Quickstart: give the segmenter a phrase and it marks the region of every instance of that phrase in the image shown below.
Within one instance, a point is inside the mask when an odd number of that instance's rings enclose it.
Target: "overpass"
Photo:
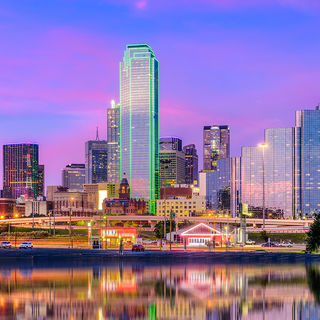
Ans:
[[[101,215],[89,216],[72,216],[71,218],[72,222],[87,221],[106,223],[108,226],[111,221],[119,221],[124,222],[128,221],[135,222],[146,222],[152,225],[160,221],[164,220],[164,216],[146,215],[123,215],[107,216],[105,221]],[[37,217],[33,218],[31,217],[8,219],[1,219],[0,224],[8,224],[15,225],[32,224],[33,222],[37,225],[48,225],[51,220],[51,225],[55,220],[55,223],[67,222],[71,221],[69,216],[57,216],[55,217]],[[240,225],[240,218],[228,217],[214,217],[200,216],[198,217],[175,217],[176,222],[188,221],[192,223],[199,223],[201,222],[206,223],[225,224]],[[304,220],[282,219],[266,219],[265,222],[266,228],[288,227],[291,228],[293,227],[304,230],[308,229],[313,221],[313,219]],[[253,218],[246,219],[248,226],[252,226],[254,228],[261,228],[263,223],[263,219]],[[168,217],[166,217],[167,221]]]

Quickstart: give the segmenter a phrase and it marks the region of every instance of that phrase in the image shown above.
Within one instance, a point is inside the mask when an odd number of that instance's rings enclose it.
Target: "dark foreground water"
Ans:
[[[318,264],[300,265],[202,265],[200,260],[197,265],[145,266],[116,264],[109,266],[78,268],[59,268],[55,269],[45,268],[34,269],[6,268],[0,269],[0,319],[164,319],[217,319],[221,320],[238,319],[292,319],[297,320],[320,319],[320,311],[318,303],[320,298],[320,268]]]

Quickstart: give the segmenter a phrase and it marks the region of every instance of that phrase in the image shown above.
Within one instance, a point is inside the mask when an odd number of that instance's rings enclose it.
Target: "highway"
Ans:
[[[304,230],[308,230],[313,221],[312,219],[306,220],[280,219],[282,220],[272,219],[266,219],[266,228],[284,228],[288,227],[290,229],[294,228]],[[240,218],[216,217],[209,217],[202,216],[198,217],[176,217],[175,220],[179,222],[187,220],[193,223],[197,223],[201,222],[208,223],[229,224],[240,225]],[[106,221],[107,225],[111,221],[123,221],[146,222],[152,224],[164,220],[164,216],[142,215],[119,215],[117,216],[107,216]],[[37,225],[49,225],[49,219],[52,225],[54,219],[56,223],[66,222],[68,223],[70,219],[69,216],[58,216],[54,218],[44,217],[35,217],[33,222]],[[34,218],[30,217],[23,218],[5,219],[0,220],[1,224],[21,225],[32,224]],[[96,215],[89,217],[84,217],[72,216],[71,218],[72,222],[85,221],[100,222],[104,221],[101,215]],[[262,219],[252,218],[247,218],[247,225],[251,226],[255,229],[261,228],[263,221]],[[167,221],[168,217],[166,217]]]

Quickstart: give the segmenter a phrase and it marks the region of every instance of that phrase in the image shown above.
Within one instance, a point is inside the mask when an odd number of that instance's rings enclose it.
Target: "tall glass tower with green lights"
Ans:
[[[158,62],[151,48],[145,44],[137,44],[133,45],[127,45],[122,63],[120,61],[120,160],[120,175],[126,174],[131,187],[132,198],[144,198],[150,200],[150,212],[155,213],[155,201],[158,197],[159,191],[158,171],[159,163],[159,152],[158,148],[159,130],[158,97]]]

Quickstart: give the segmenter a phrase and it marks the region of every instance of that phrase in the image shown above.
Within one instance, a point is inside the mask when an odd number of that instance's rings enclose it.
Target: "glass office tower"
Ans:
[[[158,144],[159,137],[158,94],[158,62],[151,48],[145,44],[138,44],[134,45],[127,45],[123,60],[120,64],[120,171],[121,175],[125,173],[128,178],[131,189],[132,197],[137,198],[144,198],[150,200],[150,212],[155,212],[155,201],[158,196],[159,183],[158,178],[159,155]]]
[[[200,183],[200,195],[205,196],[209,206],[211,209],[230,210],[230,157],[225,159],[218,159],[216,163],[216,170],[205,171],[201,171],[199,175]]]
[[[183,147],[183,151],[185,155],[185,178],[186,184],[191,184],[198,185],[199,181],[198,163],[198,159],[197,150],[195,144],[190,144],[188,145]]]
[[[99,140],[97,135],[97,139],[88,141],[85,144],[85,156],[86,178],[86,183],[89,184],[100,183],[107,182],[108,152],[108,148],[107,141],[103,140]]]
[[[86,172],[85,168],[85,164],[68,164],[62,171],[62,186],[68,188],[69,190],[70,191],[75,192],[79,192],[83,191],[83,186],[85,183]]]
[[[15,199],[22,195],[27,196],[25,197],[36,199],[39,193],[38,176],[38,150],[39,148],[37,144],[12,144],[3,146],[3,196],[6,198],[11,198]]]
[[[265,143],[267,146],[265,149],[264,170],[263,172],[263,165],[262,148],[256,147],[243,147],[241,159],[241,201],[248,204],[253,207],[262,208],[263,200],[263,173],[265,178],[264,184],[265,190],[265,205],[266,209],[275,210],[282,210],[285,217],[293,217],[295,212],[294,205],[293,183],[294,171],[294,128],[273,128],[265,130]]]
[[[234,216],[239,216],[241,199],[241,157],[234,157],[230,158],[230,198],[231,214]]]
[[[180,138],[176,137],[160,137],[159,142],[159,146],[160,150],[173,150],[182,151],[182,141]]]
[[[108,182],[113,183],[120,183],[120,104],[116,105],[113,100],[111,103],[111,108],[108,109],[107,114],[107,133],[108,155],[108,171],[107,175],[108,179]]]
[[[294,216],[293,190],[294,158],[294,128],[274,128],[265,130],[265,139],[267,146],[265,149],[265,184],[266,206],[270,208],[283,210],[285,218]],[[259,153],[262,153],[261,148]]]
[[[229,158],[230,154],[230,131],[228,126],[224,125],[220,126],[215,125],[211,126],[204,126],[203,133],[203,170],[216,170],[217,166],[216,162],[219,159]]]
[[[297,187],[296,198],[300,197],[300,203],[299,214],[304,216],[319,212],[320,208],[320,109],[318,105],[315,110],[302,110],[296,112],[296,129],[295,142],[299,147],[296,153],[297,155],[295,166],[295,171],[297,176],[296,181]]]

